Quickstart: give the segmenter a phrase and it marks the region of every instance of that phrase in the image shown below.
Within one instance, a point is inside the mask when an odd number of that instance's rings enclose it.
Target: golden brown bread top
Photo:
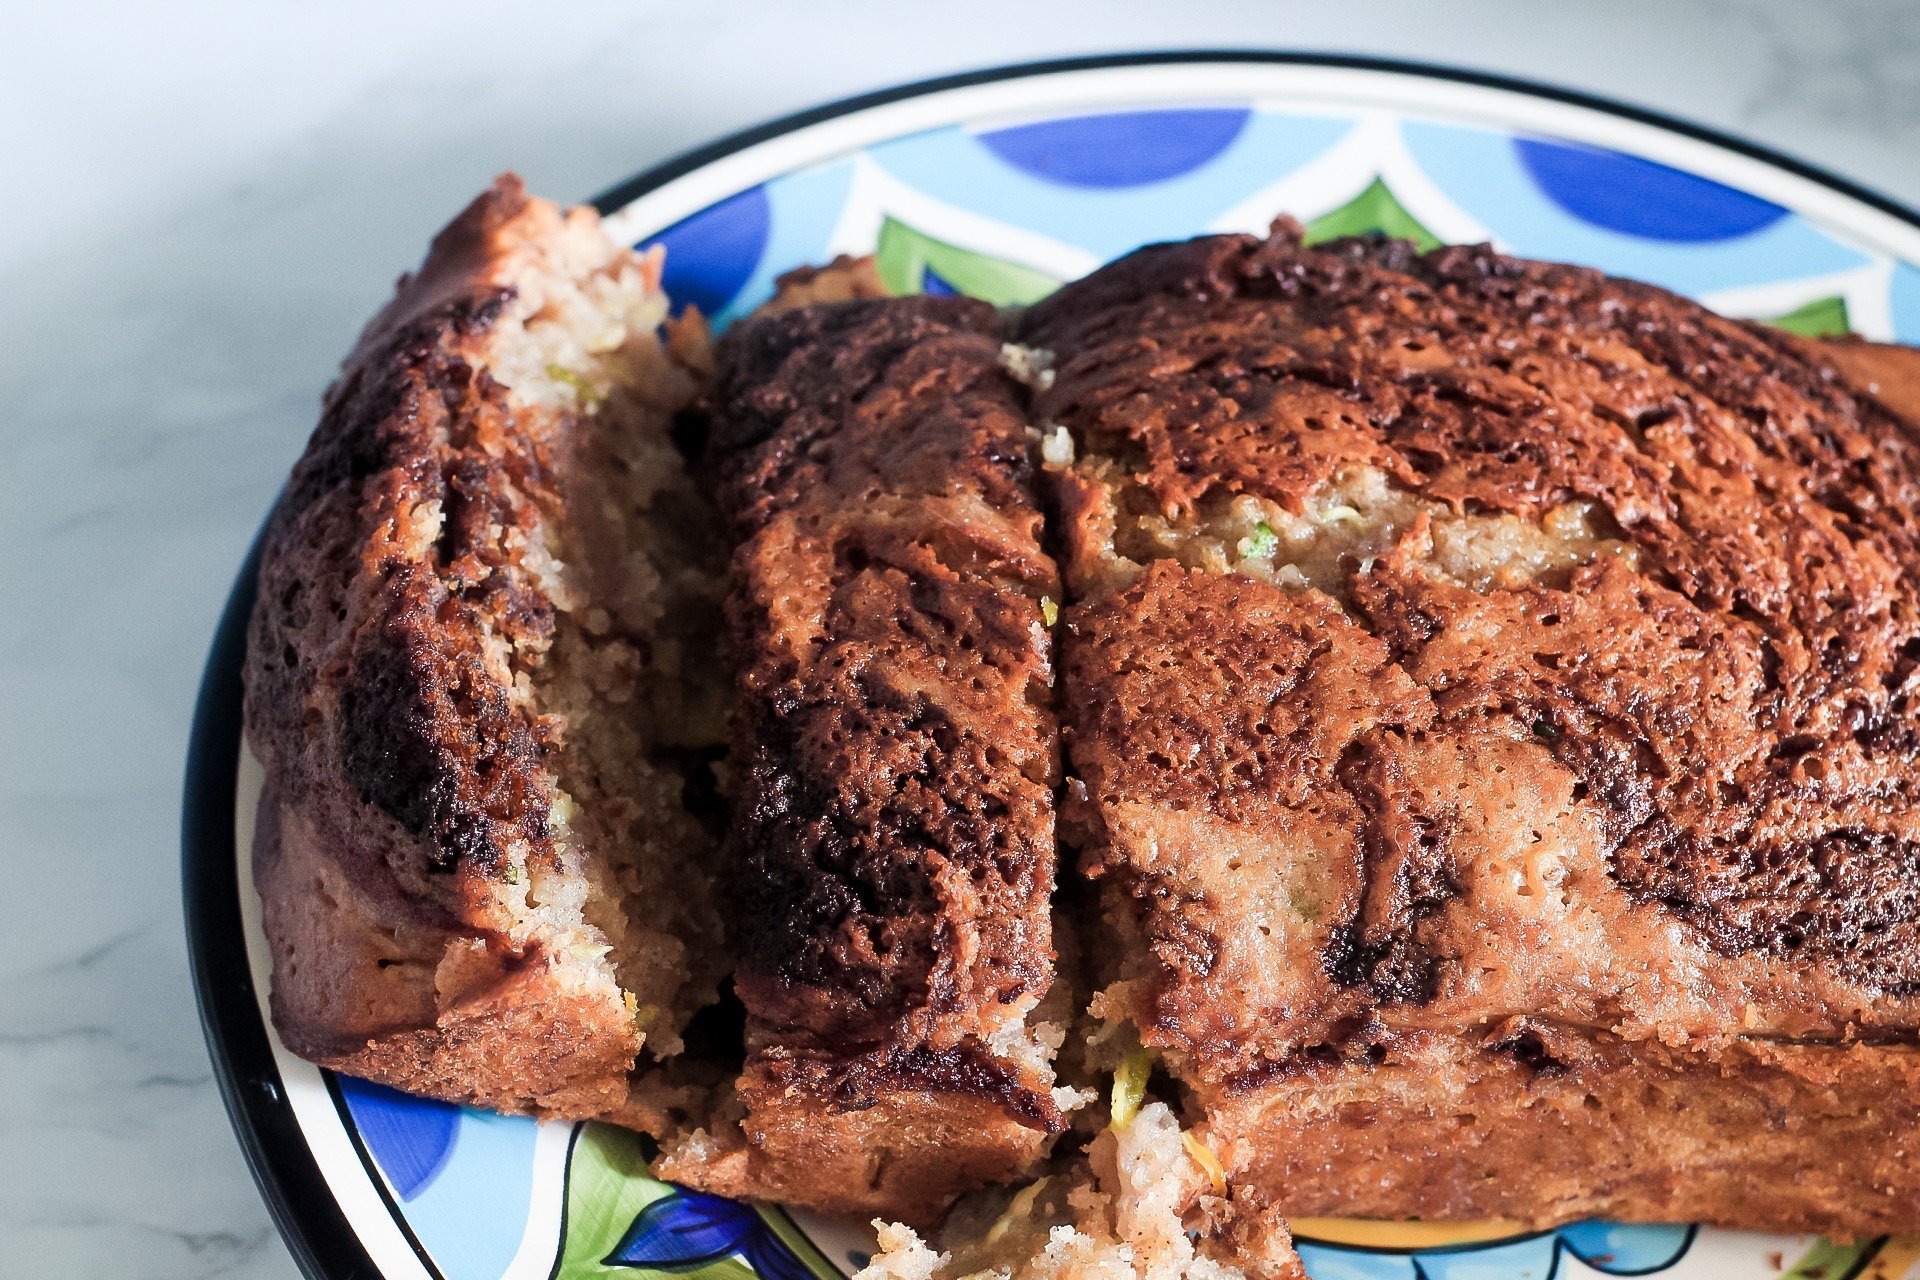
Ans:
[[[1040,302],[1021,322],[1021,340],[1054,351],[1056,378],[1033,412],[1072,431],[1079,460],[1058,482],[1070,599],[1064,659],[1072,768],[1087,777],[1092,867],[1120,867],[1159,963],[1143,990],[1159,1035],[1240,1072],[1377,1023],[1459,1022],[1524,1009],[1651,1034],[1833,1036],[1920,1023],[1920,733],[1916,427],[1833,371],[1812,346],[1710,313],[1661,290],[1467,247],[1420,255],[1402,243],[1351,241],[1310,249],[1288,235],[1212,238],[1143,250]],[[1299,517],[1355,476],[1382,476],[1395,496],[1379,543],[1317,570],[1330,599],[1158,563],[1239,496]],[[1449,567],[1454,543],[1579,525],[1578,555],[1469,573]],[[1321,867],[1332,917],[1253,902],[1252,858]]]
[[[1854,393],[1877,401],[1890,412],[1910,422],[1920,422],[1920,349],[1848,337],[1820,340],[1793,340],[1790,335],[1781,335],[1800,347],[1811,361],[1834,369]]]
[[[721,507],[736,531],[730,621],[741,662],[732,831],[742,954],[735,984],[751,1015],[750,1045],[843,1061],[871,1080],[855,1090],[997,1091],[1024,1124],[1057,1124],[1047,1078],[986,1043],[1018,1022],[1049,985],[1056,729],[1050,703],[1051,659],[1039,599],[1058,595],[1057,573],[1040,546],[1041,524],[1018,385],[1001,369],[993,310],[963,299],[908,299],[811,307],[750,320],[721,342],[714,441]]]

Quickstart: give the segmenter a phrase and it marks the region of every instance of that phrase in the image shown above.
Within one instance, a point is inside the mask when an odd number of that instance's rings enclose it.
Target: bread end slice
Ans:
[[[705,649],[719,607],[703,507],[669,438],[671,414],[692,396],[703,338],[684,325],[666,340],[658,261],[612,244],[590,210],[561,211],[505,177],[453,222],[364,333],[267,528],[246,673],[248,738],[269,779],[254,857],[273,963],[272,1016],[288,1047],[318,1063],[415,1092],[514,1112],[617,1118],[655,1131],[672,1125],[693,1097],[656,1069],[719,985],[723,945],[707,879],[708,832],[688,805],[721,734],[721,690]]]

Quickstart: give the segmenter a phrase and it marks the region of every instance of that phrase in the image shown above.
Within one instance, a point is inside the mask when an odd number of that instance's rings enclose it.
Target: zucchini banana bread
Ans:
[[[1293,1265],[1277,1215],[1620,1217],[1857,1234],[1920,1227],[1920,705],[1920,376],[1908,351],[1792,339],[1590,271],[1367,239],[1305,247],[1296,227],[1143,249],[1014,316],[963,299],[880,299],[860,263],[811,272],[710,351],[697,317],[667,323],[657,264],[504,181],[453,223],[353,354],[267,531],[248,658],[248,739],[268,775],[255,855],[282,1039],[323,1064],[463,1103],[629,1124],[661,1138],[663,1173],[710,1189],[927,1223],[975,1188],[949,1232],[988,1219],[1038,1252],[1014,1274],[1285,1275]],[[963,1238],[939,1259],[901,1227],[875,1274],[929,1277],[991,1257]],[[1172,1189],[1141,1198],[1149,1167]]]

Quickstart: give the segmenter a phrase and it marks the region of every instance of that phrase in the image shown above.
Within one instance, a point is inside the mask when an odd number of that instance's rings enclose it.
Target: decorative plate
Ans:
[[[973,294],[998,304],[1023,304],[1139,244],[1215,231],[1261,231],[1282,212],[1300,218],[1312,238],[1377,230],[1431,244],[1486,240],[1520,255],[1570,261],[1661,284],[1719,309],[1803,332],[1920,340],[1920,219],[1878,198],[1782,158],[1638,111],[1534,86],[1406,65],[1226,52],[1103,59],[1022,67],[932,82],[817,110],[727,140],[625,183],[598,201],[615,236],[666,245],[666,287],[723,325],[765,299],[779,273],[843,253],[872,253],[892,290]],[[240,744],[240,668],[255,566],[246,564],[220,624],[198,710],[186,783],[186,917],[205,1027],[231,1115],[266,1197],[299,1262],[312,1277],[408,1280],[835,1280],[862,1264],[871,1240],[855,1228],[680,1190],[648,1177],[644,1140],[608,1126],[548,1124],[455,1108],[318,1070],[281,1048],[265,1020],[267,961],[246,857],[261,775]],[[1547,1280],[1555,1276],[1785,1277],[1812,1280],[1920,1276],[1920,1243],[1901,1239],[1849,1243],[1593,1221],[1538,1233],[1502,1225],[1300,1221],[1300,1250],[1315,1280]]]

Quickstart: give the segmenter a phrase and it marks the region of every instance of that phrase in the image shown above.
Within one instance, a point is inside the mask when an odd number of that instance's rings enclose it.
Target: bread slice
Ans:
[[[1041,1006],[1053,979],[1054,797],[1058,755],[1047,610],[1060,592],[1054,562],[1044,553],[1022,386],[1004,369],[994,310],[962,298],[842,301],[758,316],[721,341],[710,459],[735,543],[728,622],[740,669],[732,759],[731,903],[739,949],[733,984],[748,1013],[740,1116],[669,1152],[665,1172],[728,1194],[928,1219],[961,1190],[1015,1174],[1033,1163],[1064,1123],[1050,1062],[1064,1034]]]
[[[1069,775],[1062,827],[1104,892],[1099,1010],[1159,1052],[1187,1115],[1238,1184],[1266,1191],[1297,1214],[1565,1220],[1589,1215],[1871,1235],[1920,1225],[1920,704],[1920,438],[1890,382],[1868,395],[1862,347],[1827,350],[1715,315],[1661,290],[1467,247],[1421,256],[1404,244],[1360,240],[1307,249],[1285,228],[1270,240],[1228,236],[1145,250],[1059,292],[1024,317],[1022,340],[1050,352],[1055,376],[1033,411],[1057,428],[1059,532],[1069,596],[1061,642]]]
[[[712,516],[669,439],[670,417],[695,391],[700,334],[683,329],[679,357],[662,346],[659,263],[609,243],[589,210],[564,213],[505,178],[448,226],[351,355],[266,531],[246,671],[247,736],[269,779],[254,864],[273,961],[272,1012],[285,1044],[312,1061],[409,1090],[513,1112],[613,1118],[658,1131],[695,1105],[694,1083],[657,1070],[725,974],[725,943],[710,884],[713,837],[687,803],[722,735],[724,683],[712,645],[720,602]]]

